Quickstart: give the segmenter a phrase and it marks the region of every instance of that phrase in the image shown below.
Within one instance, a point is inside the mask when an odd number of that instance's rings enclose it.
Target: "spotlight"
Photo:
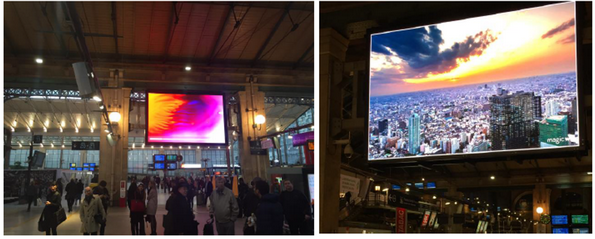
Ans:
[[[185,69],[186,71],[190,71],[191,69],[191,67],[190,66],[186,66]]]
[[[102,110],[105,108],[103,107],[105,106],[101,105],[98,107]]]
[[[10,129],[11,127],[11,132],[15,132],[15,127],[14,129],[11,125]]]
[[[491,176],[490,178],[491,180],[495,180],[495,176]]]
[[[43,59],[39,58],[37,58],[35,59],[36,63],[41,64],[43,63]]]
[[[109,118],[110,122],[119,122],[121,118],[121,114],[118,112],[114,112],[116,111],[109,113]]]
[[[438,198],[434,195],[433,198],[434,199]]]
[[[91,97],[94,98],[92,99],[98,102],[102,101],[101,100],[101,98],[100,97],[96,95],[96,96]]]
[[[107,129],[104,131],[107,133],[109,133],[109,130]]]

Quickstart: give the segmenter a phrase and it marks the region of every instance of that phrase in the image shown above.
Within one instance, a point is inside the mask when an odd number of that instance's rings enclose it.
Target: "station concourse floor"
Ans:
[[[19,205],[17,201],[13,203],[4,204],[4,235],[45,235],[45,232],[38,232],[37,225],[44,206],[37,206],[31,205],[31,211],[27,213],[27,204],[23,204]],[[129,212],[127,207],[112,207],[108,208],[107,225],[105,231],[105,235],[131,235]],[[80,206],[76,205],[71,213],[67,213],[67,220],[58,226],[57,231],[58,235],[81,235],[80,230],[81,223],[78,211]],[[157,235],[164,235],[164,229],[162,226],[162,215],[167,214],[165,207],[165,203],[169,195],[160,190],[158,198],[158,208],[156,216],[157,224]],[[199,222],[199,234],[203,235],[203,228],[209,216],[208,210],[205,205],[198,206],[194,205],[195,220]],[[247,218],[238,218],[235,223],[235,235],[242,235],[244,222]],[[148,236],[151,232],[149,223],[145,223],[145,232]],[[63,196],[62,203],[63,207],[68,210],[66,201]],[[215,234],[217,234],[216,223],[213,223]]]

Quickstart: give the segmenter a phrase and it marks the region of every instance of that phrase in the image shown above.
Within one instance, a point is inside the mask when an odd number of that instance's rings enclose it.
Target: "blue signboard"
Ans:
[[[567,234],[569,233],[569,229],[567,228],[553,228],[552,230],[553,234]]]
[[[436,187],[436,183],[434,182],[429,182],[426,184],[426,188],[429,189],[435,189]]]
[[[551,221],[552,225],[564,225],[568,224],[568,219],[567,215],[552,215],[551,217]]]
[[[415,183],[415,187],[419,189],[423,189],[424,187],[423,182],[417,182],[419,183]]]
[[[165,169],[165,164],[163,163],[155,163],[154,165],[155,169],[161,169],[161,170]]]
[[[392,189],[395,190],[399,190],[402,188],[398,185],[392,185]]]

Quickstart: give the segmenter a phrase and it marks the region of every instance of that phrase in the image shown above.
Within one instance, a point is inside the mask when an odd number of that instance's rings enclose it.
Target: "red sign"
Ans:
[[[405,208],[401,208],[397,207],[396,210],[396,233],[406,233],[407,225],[407,213]]]
[[[425,227],[428,223],[429,219],[431,212],[432,211],[425,211],[422,222],[422,225],[420,226]]]

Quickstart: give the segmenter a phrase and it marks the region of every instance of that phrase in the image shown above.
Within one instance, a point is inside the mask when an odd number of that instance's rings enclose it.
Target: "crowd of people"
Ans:
[[[162,189],[169,194],[165,207],[167,214],[163,216],[164,235],[199,235],[199,222],[195,219],[194,206],[206,205],[210,216],[203,228],[203,235],[214,235],[213,223],[218,235],[236,235],[235,228],[236,221],[242,219],[244,235],[271,235],[292,234],[313,235],[312,207],[304,193],[294,189],[291,180],[283,181],[284,191],[257,177],[250,181],[250,186],[241,177],[235,194],[233,190],[233,179],[224,177],[205,177],[201,178],[169,177],[163,178],[147,176],[140,180],[130,176],[130,184],[126,196],[127,205],[129,212],[132,235],[145,235],[145,221],[150,224],[150,235],[157,235],[157,224],[158,192]],[[106,182],[102,181],[94,188],[87,187],[79,180],[72,179],[65,187],[68,212],[72,212],[74,205],[78,202],[80,207],[81,233],[85,235],[104,235],[108,210],[110,203],[110,195]],[[61,203],[63,190],[64,190],[60,179],[49,188],[44,209],[39,221],[39,231],[45,231],[47,235],[57,235],[57,227],[66,217]],[[31,203],[36,198],[37,188],[30,187],[31,195],[27,197]]]

